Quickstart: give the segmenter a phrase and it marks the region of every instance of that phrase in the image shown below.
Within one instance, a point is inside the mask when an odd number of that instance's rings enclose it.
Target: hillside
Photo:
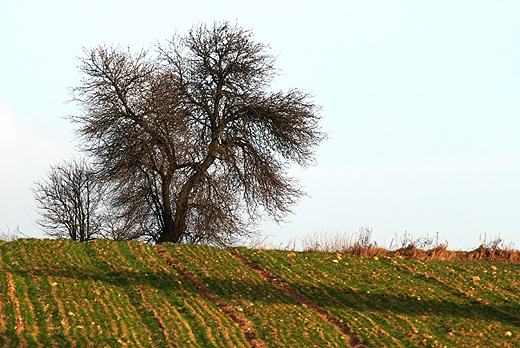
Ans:
[[[241,248],[223,249],[205,246],[167,244],[155,247],[137,242],[119,243],[102,240],[85,243],[57,240],[26,239],[0,244],[0,347],[7,347],[83,347],[346,347],[350,346],[391,347],[520,347],[520,265],[514,263],[455,261],[415,261],[396,256],[367,258],[346,254],[315,252],[309,253]]]

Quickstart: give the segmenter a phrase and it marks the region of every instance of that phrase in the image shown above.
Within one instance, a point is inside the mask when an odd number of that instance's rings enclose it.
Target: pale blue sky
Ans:
[[[288,223],[279,226],[266,222],[261,228],[274,244],[280,244],[318,232],[356,232],[360,226],[372,228],[374,239],[386,246],[405,231],[417,237],[438,234],[454,249],[470,249],[479,246],[479,236],[487,234],[488,239],[498,235],[520,248],[520,1],[266,1],[260,2],[224,1],[31,1],[19,0],[0,3],[0,230],[19,228],[31,237],[43,235],[33,223],[36,217],[35,204],[30,191],[34,181],[42,178],[50,165],[71,157],[74,145],[72,126],[61,117],[79,112],[76,105],[64,103],[69,99],[68,88],[79,84],[78,59],[83,49],[101,44],[129,46],[136,50],[169,38],[176,31],[182,35],[193,23],[229,20],[254,31],[256,40],[269,44],[283,74],[277,79],[275,88],[296,87],[313,93],[317,103],[323,106],[323,126],[331,138],[319,149],[317,165],[306,170],[294,169],[291,173],[299,178],[309,196],[296,205]]]

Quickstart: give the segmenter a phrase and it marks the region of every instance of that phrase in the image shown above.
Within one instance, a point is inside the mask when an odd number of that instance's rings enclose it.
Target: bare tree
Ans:
[[[101,193],[99,184],[94,173],[84,159],[68,161],[52,167],[45,180],[36,183],[32,191],[39,207],[40,219],[36,221],[44,230],[47,235],[59,238],[68,238],[72,240],[83,242],[90,240],[100,232],[100,219],[96,212],[101,202]]]
[[[117,205],[130,215],[139,217],[143,226],[156,242],[176,242],[226,244],[236,237],[249,234],[260,216],[266,213],[277,221],[282,220],[303,193],[295,180],[286,174],[291,162],[304,166],[312,164],[314,151],[324,136],[319,127],[319,109],[307,94],[295,89],[284,92],[271,92],[270,84],[277,72],[274,67],[274,57],[266,53],[267,46],[254,41],[251,31],[224,22],[208,27],[202,24],[195,26],[184,36],[176,35],[164,45],[158,45],[154,54],[144,51],[134,55],[128,50],[101,46],[86,52],[80,68],[84,77],[80,86],[73,89],[73,98],[83,107],[83,114],[70,118],[81,126],[77,131],[83,140],[83,149],[92,154],[103,178],[113,186],[112,194],[117,200]]]

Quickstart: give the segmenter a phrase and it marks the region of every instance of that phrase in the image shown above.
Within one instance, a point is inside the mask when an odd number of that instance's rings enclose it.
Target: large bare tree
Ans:
[[[83,78],[81,85],[73,89],[73,97],[83,107],[83,113],[70,119],[80,125],[78,132],[83,141],[83,148],[93,155],[104,180],[110,181],[117,207],[138,218],[156,242],[200,242],[225,245],[235,238],[251,232],[258,218],[266,213],[277,221],[281,221],[302,193],[296,180],[286,174],[291,162],[306,166],[312,163],[314,151],[324,136],[319,127],[319,108],[308,94],[295,89],[284,92],[271,90],[270,86],[277,71],[274,67],[274,57],[267,53],[267,46],[254,41],[252,32],[226,22],[219,22],[212,26],[196,25],[184,36],[176,35],[165,44],[160,44],[152,54],[144,50],[134,55],[127,49],[100,46],[87,52],[80,65]]]

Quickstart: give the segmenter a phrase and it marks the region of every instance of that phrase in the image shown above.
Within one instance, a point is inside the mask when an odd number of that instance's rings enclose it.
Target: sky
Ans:
[[[147,0],[35,1],[2,1],[0,5],[0,231],[18,230],[30,237],[44,236],[34,222],[37,217],[36,205],[31,192],[34,182],[43,178],[50,166],[71,158],[76,146],[74,127],[64,117],[81,113],[78,105],[70,102],[69,88],[80,85],[79,60],[84,50],[101,44],[127,46],[136,51],[172,37],[174,33],[184,34],[195,23],[228,20],[253,31],[255,40],[269,45],[281,74],[272,85],[274,90],[296,88],[311,93],[316,103],[322,106],[322,128],[330,137],[318,148],[316,166],[304,169],[292,167],[289,174],[298,178],[307,195],[297,204],[285,223],[262,222],[259,227],[265,241],[280,247],[315,234],[355,234],[360,227],[372,229],[372,239],[386,248],[407,234],[417,238],[437,235],[451,249],[472,250],[482,243],[499,237],[507,244],[520,249],[520,20],[520,1],[351,1],[347,0],[297,1],[173,1]]]

